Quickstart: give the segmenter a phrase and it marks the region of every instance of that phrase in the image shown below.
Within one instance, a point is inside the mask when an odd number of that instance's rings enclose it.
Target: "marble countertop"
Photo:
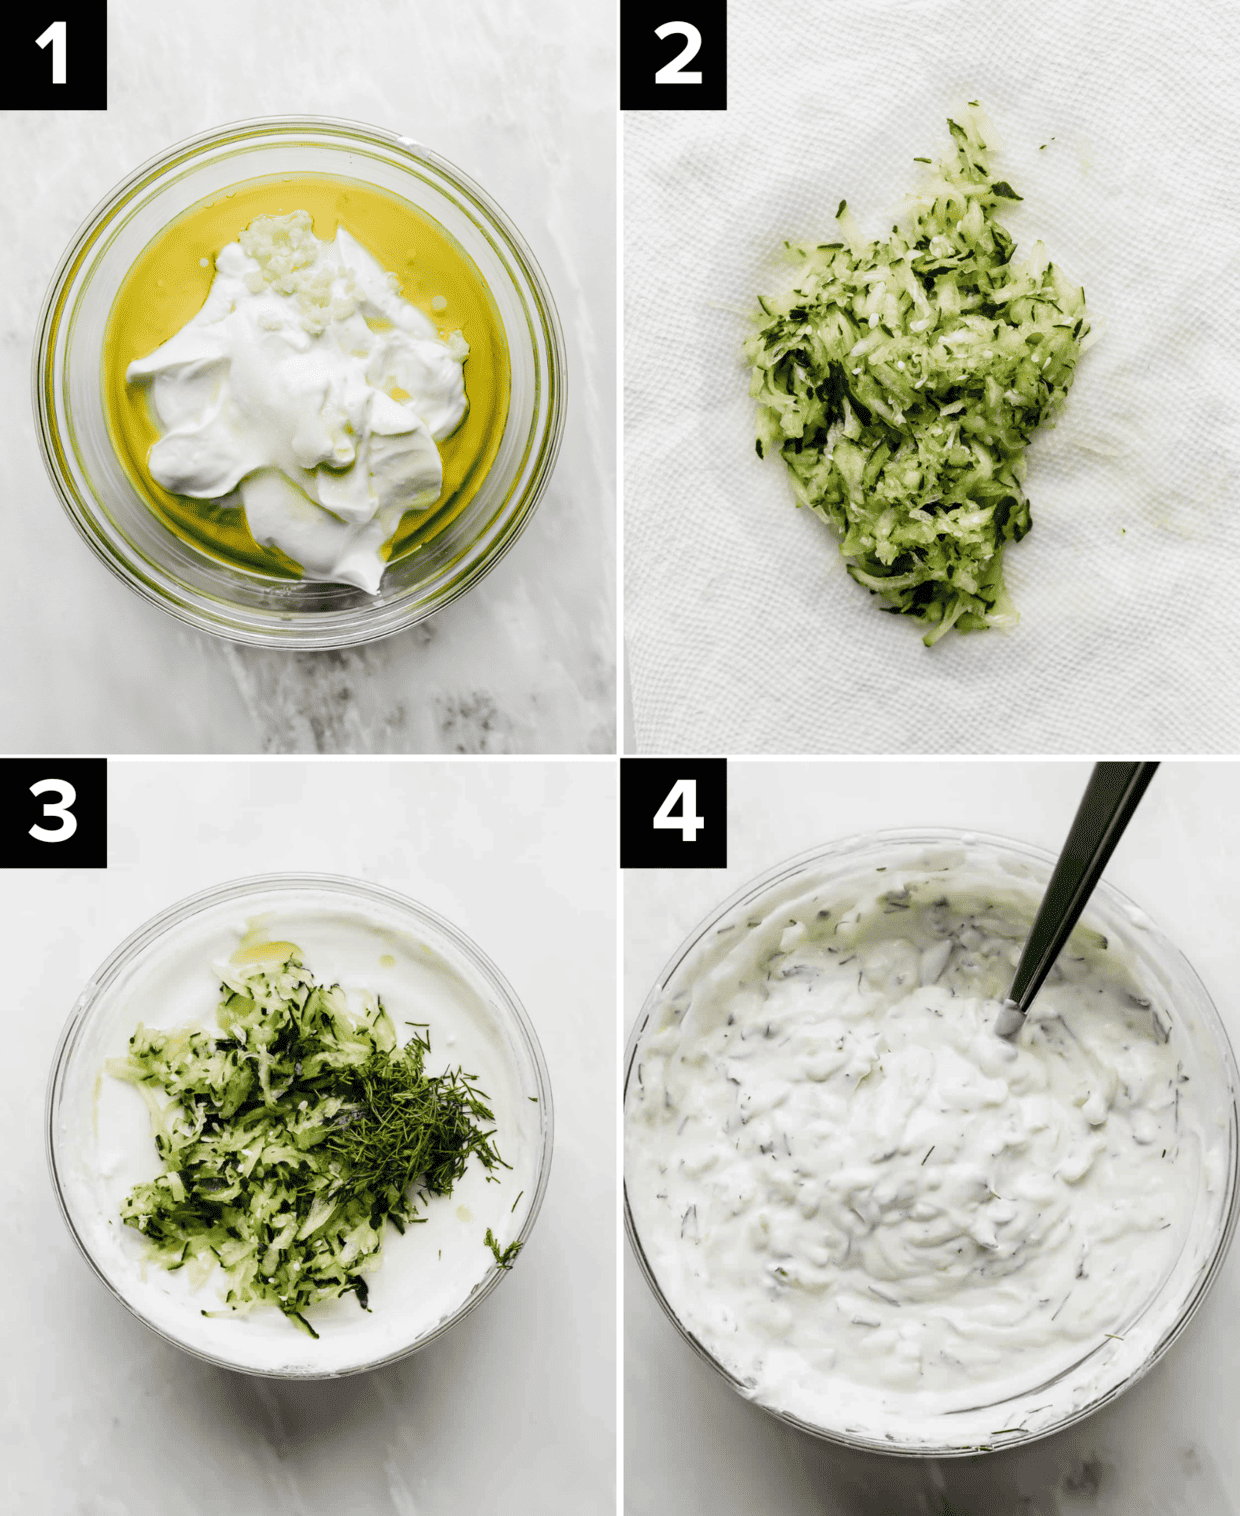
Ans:
[[[12,572],[2,617],[7,644],[0,749],[11,752],[412,752],[447,753],[609,752],[615,750],[615,112],[613,8],[550,0],[516,8],[496,0],[430,7],[361,0],[343,9],[324,0],[219,1],[209,9],[161,0],[128,0],[109,9],[109,107],[106,113],[4,113],[0,216],[8,273],[0,299],[0,408],[7,417],[5,487]],[[366,120],[422,140],[488,188],[529,242],[553,289],[568,346],[569,402],[563,445],[550,485],[525,533],[504,560],[462,599],[407,633],[357,649],[296,656],[240,647],[191,630],[138,599],[108,573],[78,538],[45,475],[30,415],[29,368],[35,322],[50,276],[75,229],[122,176],[175,141],[237,118],[301,111]]]
[[[0,873],[0,898],[10,946],[5,1023],[9,1093],[0,1108],[7,1246],[0,1264],[0,1326],[7,1509],[49,1516],[252,1516],[454,1516],[487,1509],[519,1516],[609,1516],[614,1508],[615,1386],[615,764],[609,761],[272,760],[110,763],[110,864],[106,871],[52,869]],[[429,905],[474,939],[510,981],[536,1028],[549,1066],[557,1130],[549,1188],[532,1236],[509,1278],[440,1340],[400,1364],[344,1380],[300,1384],[252,1378],[205,1365],[152,1334],[107,1292],[78,1253],[57,1209],[43,1149],[44,1083],[62,1027],[87,977],[125,936],[159,910],[206,886],[258,871],[340,872],[386,885]]]
[[[629,1516],[749,1516],[1013,1516],[1235,1516],[1240,1479],[1240,1446],[1235,1435],[1240,1349],[1240,1255],[1234,1248],[1198,1315],[1157,1366],[1117,1402],[1072,1429],[1018,1451],[939,1462],[849,1452],[793,1431],[735,1395],[675,1333],[625,1250],[625,1509]],[[625,1024],[630,1028],[650,986],[678,944],[710,909],[766,867],[833,837],[884,827],[951,824],[1000,833],[1056,850],[1061,845],[1089,771],[1086,763],[866,763],[770,761],[729,764],[729,870],[631,873],[625,875]],[[1179,944],[1207,986],[1234,1043],[1240,1046],[1240,1006],[1235,993],[1235,923],[1240,826],[1234,799],[1240,770],[1235,763],[1164,763],[1108,866],[1107,878],[1132,897]]]

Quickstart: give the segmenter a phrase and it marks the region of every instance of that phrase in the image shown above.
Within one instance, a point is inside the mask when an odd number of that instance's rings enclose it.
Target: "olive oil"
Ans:
[[[463,370],[469,409],[459,428],[439,445],[444,483],[438,502],[428,511],[407,512],[383,550],[390,563],[402,559],[448,527],[472,500],[495,458],[507,416],[510,382],[508,350],[498,311],[476,265],[441,225],[410,203],[357,181],[332,177],[291,175],[252,181],[222,191],[190,208],[145,248],[124,282],[110,312],[104,343],[104,390],[111,441],[131,480],[156,513],[178,537],[226,564],[284,579],[300,579],[300,566],[278,549],[259,545],[250,533],[241,506],[175,495],[162,488],[148,472],[147,455],[162,433],[148,405],[146,386],[125,381],[127,366],[174,336],[203,306],[213,280],[215,255],[257,216],[308,210],[318,239],[331,240],[341,224],[397,278],[400,294],[429,318],[442,338],[459,329],[471,348]]]

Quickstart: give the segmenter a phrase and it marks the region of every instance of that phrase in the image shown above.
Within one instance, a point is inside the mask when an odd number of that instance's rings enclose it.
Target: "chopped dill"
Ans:
[[[521,1241],[514,1241],[502,1250],[491,1229],[487,1228],[484,1242],[491,1250],[495,1258],[497,1266],[502,1269],[509,1269],[523,1245]]]

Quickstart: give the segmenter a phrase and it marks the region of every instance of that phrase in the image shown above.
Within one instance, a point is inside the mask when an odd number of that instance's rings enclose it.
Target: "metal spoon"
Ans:
[[[1012,987],[994,1026],[998,1036],[1014,1041],[1024,1023],[1026,1013],[1079,918],[1102,873],[1158,766],[1158,762],[1096,762],[1015,971]]]

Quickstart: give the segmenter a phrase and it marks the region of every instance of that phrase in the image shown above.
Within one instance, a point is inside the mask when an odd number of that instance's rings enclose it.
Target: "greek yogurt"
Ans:
[[[1097,1394],[1149,1344],[1146,1308],[1172,1280],[1200,1271],[1227,1187],[1227,1113],[1178,1017],[1138,982],[1118,943],[1079,927],[1012,1046],[993,1030],[1036,905],[1034,892],[979,876],[958,860],[924,869],[871,871],[861,885],[811,888],[802,882],[709,932],[655,1005],[635,1051],[627,1088],[626,1193],[641,1252],[679,1321],[753,1399],[814,1426],[877,1441],[950,1440],[953,1416],[965,1442],[1032,1430]],[[1013,1400],[1015,1424],[981,1410]],[[1021,1400],[1042,1386],[1042,1408]]]
[[[203,307],[175,336],[126,369],[129,382],[149,382],[151,403],[164,433],[149,451],[151,477],[172,493],[242,506],[255,541],[280,548],[312,579],[350,583],[375,595],[386,564],[380,550],[406,511],[425,511],[440,497],[443,476],[438,444],[457,428],[467,408],[462,366],[469,347],[458,332],[444,343],[427,317],[397,293],[395,278],[342,226],[330,242],[315,238],[307,210],[280,217],[259,217],[217,256],[210,292]]]
[[[395,1357],[451,1320],[495,1274],[495,1260],[484,1239],[488,1227],[502,1246],[519,1237],[537,1197],[543,1145],[538,1088],[528,1056],[470,967],[434,943],[347,908],[291,904],[255,917],[233,908],[216,908],[203,920],[183,923],[149,952],[88,1020],[67,1070],[54,1118],[55,1164],[67,1215],[93,1265],[140,1317],[191,1351],[248,1371],[297,1377],[346,1373]],[[212,965],[224,964],[244,939],[294,941],[317,980],[341,984],[352,999],[366,991],[379,996],[399,1031],[408,1022],[429,1023],[428,1074],[461,1064],[486,1093],[496,1118],[496,1145],[508,1168],[489,1174],[473,1160],[448,1196],[427,1195],[422,1220],[401,1235],[387,1226],[380,1266],[368,1276],[370,1311],[361,1311],[353,1297],[320,1303],[311,1314],[319,1340],[310,1339],[270,1305],[243,1314],[211,1316],[227,1283],[219,1270],[200,1285],[145,1260],[143,1239],[120,1219],[121,1202],[135,1184],[160,1173],[146,1107],[135,1088],[102,1072],[106,1059],[122,1055],[136,1023],[170,1028],[195,1023],[214,1028],[220,983]]]

